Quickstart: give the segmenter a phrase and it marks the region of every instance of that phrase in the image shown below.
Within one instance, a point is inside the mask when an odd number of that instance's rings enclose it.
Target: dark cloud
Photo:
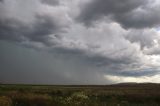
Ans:
[[[26,2],[24,1],[15,0],[17,1],[6,1],[5,0],[4,5],[0,5],[0,39],[2,40],[6,40],[20,42],[20,43],[25,41],[34,42],[38,42],[43,44],[47,46],[53,45],[55,43],[50,41],[54,38],[49,37],[51,36],[49,35],[56,35],[58,36],[59,33],[63,32],[66,27],[67,27],[65,18],[60,18],[57,16],[59,13],[60,12],[56,10],[51,10],[54,11],[54,14],[47,13],[50,11],[43,11],[42,13],[42,9],[46,9],[48,7],[43,7],[41,6],[45,5],[38,0],[30,0]],[[56,0],[51,0],[51,2],[55,2],[56,4]],[[49,0],[47,1],[45,0],[45,3],[48,2],[49,2]],[[53,37],[56,39],[58,37]],[[31,5],[30,6],[30,7],[27,6]],[[23,7],[24,4],[24,9]]]
[[[93,0],[88,3],[89,4],[84,4],[84,5],[78,18],[79,20],[87,25],[89,25],[93,23],[97,20],[103,18],[101,17],[107,16],[108,18],[121,24],[122,27],[127,28],[142,28],[156,26],[160,24],[159,22],[160,16],[160,15],[156,14],[159,10],[158,6],[153,9],[149,4],[151,4],[155,1],[153,0],[132,0],[122,0],[124,1],[116,0]]]
[[[53,5],[54,6],[59,4],[59,0],[41,0],[42,3],[49,5]]]
[[[146,47],[149,48],[153,46],[154,44],[154,39],[155,39],[157,34],[156,33],[154,30],[147,29],[149,30],[143,29],[145,30],[130,30],[126,37],[126,39],[127,39],[132,43],[139,43],[141,47],[142,50],[145,46]]]
[[[24,25],[20,23],[15,20],[10,20],[6,19],[8,20],[0,20],[0,39],[3,40],[17,41],[21,41],[23,36],[23,35],[20,34],[25,32],[24,28],[25,29],[26,29]],[[19,30],[20,29],[22,30]]]
[[[134,10],[130,12],[123,15],[118,15],[114,17],[114,20],[121,24],[123,26],[121,27],[128,28],[136,28],[134,29],[147,28],[156,27],[160,25],[159,20],[160,22],[160,15],[156,13],[160,11],[156,10],[155,10],[151,8],[142,8],[139,10],[138,11],[139,8],[137,8],[137,10]]]
[[[120,14],[119,15],[130,12],[131,11],[134,9],[135,9],[140,6],[140,5],[145,3],[145,1],[141,0],[123,0],[123,2],[118,0],[93,0],[91,1],[87,4],[82,9],[81,13],[79,17],[81,21],[86,23],[90,23],[95,20],[102,17],[103,16],[116,15]]]
[[[155,67],[159,66],[158,59],[153,56],[147,55],[153,53],[158,47],[157,32],[152,30],[154,28],[145,28],[158,25],[159,15],[157,14],[159,10],[158,4],[155,5],[147,3],[151,0],[143,1],[145,0],[92,0],[86,4],[82,5],[78,20],[88,25],[91,25],[100,20],[95,27],[91,27],[87,28],[83,25],[75,21],[73,17],[77,16],[79,1],[75,1],[41,0],[29,0],[25,1],[19,0],[5,0],[4,4],[0,3],[0,51],[0,64],[0,81],[32,83],[45,83],[50,84],[54,83],[65,84],[104,84],[113,82],[103,77],[106,75],[124,77],[148,77],[156,75],[160,71]],[[101,18],[111,22],[108,23]],[[146,54],[143,52],[147,48]],[[127,29],[129,28],[136,28],[134,29]],[[83,1],[81,2],[85,3],[87,2]]]
[[[55,48],[50,51],[50,52],[54,53],[54,55],[60,56],[64,56],[66,61],[71,59],[74,60],[80,60],[85,64],[89,66],[87,67],[94,67],[98,73],[98,69],[100,74],[104,74],[111,75],[116,76],[114,75],[121,76],[132,77],[151,76],[155,75],[160,72],[159,71],[159,70],[155,68],[138,69],[134,69],[141,66],[140,60],[137,59],[137,58],[126,56],[127,57],[115,58],[107,57],[99,55],[86,55],[84,51],[82,50],[75,49],[59,48]],[[91,73],[95,71],[95,70],[88,70],[90,74]],[[82,70],[79,72],[84,73],[85,73],[86,70]]]
[[[0,41],[0,48],[3,52],[0,52],[0,59],[1,57],[0,64],[0,69],[3,71],[0,71],[0,80],[7,83],[22,83],[43,84],[108,84],[113,82],[104,78],[104,75],[109,75],[124,76],[128,77],[129,76],[134,77],[147,76],[151,76],[156,74],[159,72],[155,70],[157,69],[136,70],[132,70],[133,66],[129,67],[132,69],[128,70],[124,70],[127,68],[132,64],[133,64],[135,60],[128,60],[124,58],[120,59],[114,59],[110,57],[103,57],[98,55],[92,56],[88,56],[84,54],[84,51],[77,50],[73,49],[73,50],[65,48],[56,48],[49,52],[39,51],[34,50],[32,49],[28,49],[18,45],[13,44],[15,43],[9,43]]]
[[[61,30],[61,26],[57,25],[59,24],[53,20],[52,17],[46,16],[37,16],[37,21],[35,21],[29,32],[28,35],[28,36],[31,41],[35,41],[44,43],[44,44],[48,45],[50,44],[49,40],[52,39],[48,36],[51,34],[56,34],[60,32]]]
[[[0,78],[1,82],[8,83],[21,83],[42,84],[103,84],[110,83],[104,79],[102,73],[97,73],[96,67],[92,67],[89,65],[84,63],[83,59],[80,58],[73,55],[65,55],[65,53],[58,54],[57,50],[56,49],[50,53],[43,51],[39,51],[32,49],[25,48],[19,45],[13,44],[15,43],[10,43],[2,41],[0,41],[0,48],[3,52],[0,52],[0,70],[1,68],[0,74]]]
[[[122,72],[118,71],[119,72],[115,73],[115,75],[124,76],[129,77],[127,76],[131,77],[135,77],[148,76],[153,76],[157,74],[158,72],[159,74],[159,70],[155,68],[151,69],[149,69],[137,70],[123,71]],[[113,74],[113,73],[112,72],[112,74]]]
[[[103,56],[99,54],[95,54],[89,55],[85,54],[87,53],[87,51],[76,48],[72,48],[72,49],[64,47],[59,47],[49,50],[49,52],[55,53],[59,55],[66,55],[67,58],[72,58],[70,57],[74,58],[72,57],[83,59],[86,64],[88,64],[92,65],[96,67],[102,67],[104,66],[109,68],[110,66],[110,68],[113,67],[111,68],[116,67],[114,68],[119,70],[124,68],[120,68],[120,65],[129,66],[127,65],[131,64],[135,62],[138,62],[138,60],[134,58],[126,56],[119,58],[114,58],[107,56]]]
[[[3,40],[8,40],[12,41],[21,42],[26,40],[38,42],[44,43],[46,45],[50,45],[50,39],[49,35],[51,34],[55,34],[59,32],[61,28],[58,24],[59,23],[54,22],[51,17],[47,16],[37,16],[35,22],[29,25],[27,25],[24,23],[15,19],[12,19],[0,20],[0,39]]]
[[[63,84],[68,83],[65,81],[72,82],[67,78],[65,78],[63,73],[56,71],[58,70],[57,67],[59,67],[55,60],[53,61],[55,57],[48,54],[49,53],[43,52],[39,52],[32,49],[23,48],[23,47],[18,45],[14,43],[10,43],[2,41],[0,41],[0,50],[1,48],[0,56],[1,60],[0,61],[0,70],[1,68],[0,75],[0,81],[6,83],[17,83],[40,84]],[[48,57],[49,55],[49,59]]]
[[[151,48],[151,50],[145,54],[152,55],[160,55],[160,51],[158,46],[157,48]]]

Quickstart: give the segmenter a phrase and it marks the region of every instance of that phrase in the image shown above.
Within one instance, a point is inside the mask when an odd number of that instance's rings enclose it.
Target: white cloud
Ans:
[[[144,83],[159,83],[160,81],[160,75],[159,74],[157,75],[152,76],[146,77],[148,76],[136,77],[127,77],[117,76],[105,75],[106,80],[110,80],[114,82],[112,83],[121,83],[125,82],[123,83],[127,82],[131,82]]]

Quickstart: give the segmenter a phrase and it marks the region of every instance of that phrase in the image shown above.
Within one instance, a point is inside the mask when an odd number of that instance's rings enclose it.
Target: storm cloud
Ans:
[[[121,0],[77,0],[31,0],[2,0],[0,3],[0,68],[0,82],[9,83],[23,83],[46,84],[107,84],[116,83],[120,81],[124,82],[129,78],[134,81],[143,82],[156,82],[160,81],[157,77],[160,71],[160,53],[158,49],[160,46],[160,32],[158,28],[160,20],[159,10],[160,2],[157,0]]]
[[[93,23],[97,20],[101,18],[106,17],[107,19],[105,20],[112,20],[117,22],[123,27],[127,29],[129,28],[133,28],[137,29],[138,28],[142,28],[158,26],[160,21],[160,15],[156,13],[160,12],[159,6],[160,4],[158,3],[156,4],[154,3],[159,1],[155,0],[133,0],[125,0],[121,1],[117,0],[92,0],[86,4],[85,4],[81,7],[83,8],[78,18],[79,20],[87,25],[89,25]]]
[[[31,9],[27,7],[25,12],[27,11],[28,13],[28,15],[27,14],[27,13],[20,13],[24,11],[17,10],[22,8],[20,7],[15,7],[18,6],[20,4],[27,5],[27,4],[22,4],[26,2],[25,1],[21,1],[19,4],[20,1],[16,0],[11,2],[12,1],[6,0],[6,2],[4,2],[4,7],[3,5],[2,8],[2,12],[0,13],[2,16],[0,22],[0,32],[1,34],[0,39],[5,40],[9,40],[21,42],[26,41],[32,41],[44,43],[44,44],[49,45],[49,39],[50,39],[49,35],[52,34],[57,34],[61,32],[66,27],[67,27],[66,23],[64,23],[58,22],[57,17],[55,17],[46,12],[42,13],[44,12],[39,13],[40,10],[35,10],[34,7],[30,7],[34,9]],[[41,5],[44,5],[40,3],[42,2],[34,2],[31,0],[28,1],[28,2],[28,6],[30,3],[34,3],[30,6],[35,6],[38,8],[42,8]],[[12,5],[14,10],[10,10],[13,8],[9,8],[5,9],[6,8],[5,6],[10,6],[8,5]],[[9,11],[14,12],[13,15],[10,16],[9,12],[7,13],[4,11]],[[22,17],[23,15],[23,14],[28,16],[28,18],[29,18],[28,20]],[[19,16],[14,16],[17,14]],[[8,4],[9,3],[11,4]],[[56,16],[56,13],[55,14]]]

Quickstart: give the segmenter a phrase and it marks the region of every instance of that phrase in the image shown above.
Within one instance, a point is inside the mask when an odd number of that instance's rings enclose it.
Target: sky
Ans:
[[[0,0],[0,83],[38,84],[110,84],[128,82],[136,82],[140,83],[145,82],[160,83],[160,5],[160,0]]]

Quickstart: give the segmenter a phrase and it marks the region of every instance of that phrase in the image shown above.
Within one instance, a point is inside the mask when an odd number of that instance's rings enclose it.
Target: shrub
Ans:
[[[30,93],[32,94],[20,94],[13,98],[14,102],[13,104],[16,106],[50,106],[52,101],[52,99],[49,95],[43,94],[45,95],[39,94],[34,94]]]
[[[84,94],[84,92],[78,92],[74,93],[70,96],[66,98],[65,103],[66,101],[66,104],[77,106],[79,106],[86,105],[89,99],[87,95]]]
[[[11,99],[5,96],[1,96],[0,99],[0,106],[11,106],[12,104],[12,103]]]

